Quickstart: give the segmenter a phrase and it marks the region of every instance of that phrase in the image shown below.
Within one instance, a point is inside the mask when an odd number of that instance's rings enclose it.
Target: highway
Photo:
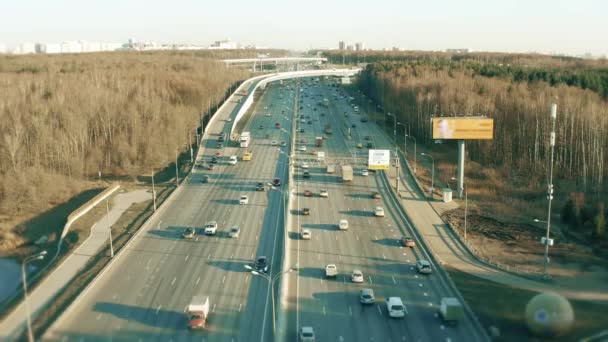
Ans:
[[[280,155],[278,147],[269,145],[272,139],[288,141],[289,131],[274,128],[274,122],[281,122],[288,128],[293,103],[288,98],[281,105],[285,111],[284,116],[274,109],[272,117],[265,116],[264,107],[278,107],[271,88],[254,109],[261,112],[253,116],[248,125],[253,136],[251,161],[240,161],[243,150],[235,142],[222,149],[216,149],[219,132],[229,133],[231,123],[224,120],[230,115],[235,115],[237,103],[229,104],[220,114],[220,119],[210,126],[205,139],[202,160],[205,168],[197,167],[185,181],[173,200],[165,204],[153,222],[135,238],[119,258],[70,309],[65,312],[46,333],[42,340],[77,341],[117,340],[142,341],[231,341],[268,341],[271,337],[270,289],[267,281],[248,272],[244,267],[252,262],[256,256],[264,255],[269,257],[274,269],[280,267],[283,239],[283,198],[279,191],[255,191],[256,182],[270,182],[274,177],[284,178],[287,173],[287,164],[277,162]],[[201,333],[188,331],[185,309],[194,295],[209,295],[211,310],[207,329]],[[218,221],[219,229],[217,236],[204,236],[201,227],[210,220]],[[181,232],[188,226],[197,227],[197,234],[193,240],[182,239]],[[223,156],[213,171],[206,170],[206,166],[216,152],[221,152]],[[228,231],[232,225],[240,225],[241,231],[239,239],[228,238]],[[239,162],[230,166],[226,161],[230,154],[239,155]],[[243,194],[250,196],[248,205],[238,205],[238,199]],[[210,176],[209,183],[201,183],[204,175]]]
[[[298,117],[306,117],[306,123],[300,122],[298,126],[304,128],[304,133],[297,133],[296,141],[306,140],[307,152],[297,151],[293,161],[295,166],[294,185],[295,199],[291,202],[288,232],[289,242],[288,257],[300,267],[297,275],[289,275],[287,341],[296,341],[299,326],[312,326],[319,341],[471,341],[484,340],[484,335],[479,335],[473,323],[465,320],[455,327],[445,327],[436,315],[440,298],[454,295],[452,288],[447,285],[445,277],[421,244],[411,249],[400,246],[399,239],[405,235],[414,236],[412,228],[391,197],[387,178],[380,172],[362,176],[360,171],[367,167],[367,153],[365,136],[369,136],[375,148],[394,150],[394,144],[371,122],[361,123],[362,114],[358,114],[348,102],[346,92],[324,85],[306,87],[300,94]],[[408,313],[404,319],[393,319],[388,317],[385,300],[389,296],[401,297]],[[352,164],[355,174],[352,184],[341,183],[338,166],[335,174],[327,174],[325,164]],[[375,290],[376,305],[362,306],[359,302],[359,291],[364,287]],[[418,259],[427,259],[433,263],[434,271],[429,275],[418,274],[414,266]],[[326,122],[333,126],[333,135],[328,135],[322,148],[314,147],[314,136],[320,136]],[[338,274],[337,279],[327,279],[324,272],[326,264],[337,264]],[[362,271],[365,279],[363,284],[351,283],[350,273],[356,269]],[[327,152],[326,162],[317,162],[311,152],[315,149]],[[299,236],[300,229],[309,229],[312,233],[312,240],[302,240]],[[386,211],[386,217],[374,217],[373,208],[381,205]],[[339,231],[337,225],[340,219],[349,220],[348,231]],[[303,178],[302,162],[309,163],[310,178]],[[324,98],[330,99],[329,109],[317,104]],[[328,189],[329,199],[318,196],[320,189]],[[375,190],[381,193],[382,199],[374,199],[370,196]],[[310,208],[310,215],[302,215],[302,208]],[[304,196],[305,189],[312,191],[313,197]],[[359,142],[364,148],[356,148]]]

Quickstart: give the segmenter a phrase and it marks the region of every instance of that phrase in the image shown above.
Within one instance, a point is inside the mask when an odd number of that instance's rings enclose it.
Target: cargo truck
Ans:
[[[251,138],[250,132],[242,132],[239,139],[240,143],[240,147],[248,148]]]
[[[459,320],[464,316],[464,310],[462,305],[457,298],[449,297],[445,297],[441,299],[439,311],[439,315],[443,322],[450,325],[456,325]]]
[[[341,167],[342,181],[344,182],[348,182],[353,181],[353,171],[352,166],[348,165],[342,165]]]
[[[315,146],[317,147],[321,147],[323,144],[323,137],[316,137],[315,140]]]
[[[187,308],[187,312],[189,319],[188,325],[190,329],[204,329],[206,326],[209,310],[209,296],[194,296],[191,301]]]
[[[252,158],[252,151],[246,151],[243,155],[242,160],[245,161],[250,161]]]

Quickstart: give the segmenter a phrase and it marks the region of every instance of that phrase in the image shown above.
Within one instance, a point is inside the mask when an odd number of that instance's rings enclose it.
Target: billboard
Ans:
[[[375,170],[388,170],[390,163],[390,150],[376,150],[370,149],[368,157],[368,169]]]
[[[467,117],[458,118],[454,117],[440,117],[438,118],[432,118],[433,139],[463,139],[461,140],[471,139],[475,140],[480,139],[490,140],[493,139],[493,119],[489,118]]]

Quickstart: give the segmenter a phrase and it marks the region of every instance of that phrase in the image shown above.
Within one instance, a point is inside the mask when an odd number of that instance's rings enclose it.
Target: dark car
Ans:
[[[223,143],[222,142],[218,142],[217,147],[219,149],[223,148]]]
[[[368,142],[366,146],[368,148],[373,148],[373,144],[370,142]]]
[[[302,214],[305,215],[310,215],[310,208],[303,208],[302,210]]]
[[[214,164],[218,162],[216,157],[212,157],[210,163]]]
[[[364,140],[365,139],[367,141],[371,140],[371,137],[369,136],[365,136]]]
[[[304,196],[308,197],[312,197],[313,195],[312,191],[308,190],[305,190],[304,192]]]
[[[222,136],[221,135],[218,139],[218,142],[224,142],[225,138]]]
[[[202,178],[202,183],[208,183],[209,181],[209,177],[208,175],[204,175]]]
[[[304,133],[305,132],[304,128],[300,128],[300,133]]]
[[[304,171],[303,173],[303,177],[306,178],[310,178],[311,176],[309,171]]]
[[[275,178],[272,183],[275,186],[281,186],[281,180],[279,178]]]
[[[380,199],[381,197],[380,193],[378,192],[373,192],[371,196],[374,199]]]
[[[269,265],[268,258],[265,256],[261,256],[257,258],[254,263],[254,269],[259,272],[262,272],[267,273],[268,271]]]
[[[259,125],[258,129],[259,128],[260,129],[264,129],[264,126],[263,125]]]
[[[208,170],[214,170],[215,166],[216,165],[211,164],[207,166]]]
[[[265,191],[265,188],[264,183],[260,182],[258,183],[257,183],[256,187],[256,191]]]
[[[352,126],[352,128],[356,128],[356,124],[352,124],[351,128]]]

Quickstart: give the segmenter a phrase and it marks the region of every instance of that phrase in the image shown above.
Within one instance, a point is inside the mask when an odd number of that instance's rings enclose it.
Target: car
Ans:
[[[312,124],[313,123],[311,119],[310,121],[309,119],[308,124]]]
[[[230,228],[229,234],[228,234],[230,238],[233,238],[238,239],[240,234],[240,227],[235,225]]]
[[[215,166],[216,165],[211,164],[207,166],[208,170],[214,170]]]
[[[299,148],[299,150],[303,152],[307,151],[307,147],[303,145],[302,144]]]
[[[258,129],[264,129],[264,125],[259,125]]]
[[[309,168],[309,164],[305,162],[301,164],[301,166],[303,169],[307,169]]]
[[[256,186],[256,191],[264,191],[265,189],[264,183],[260,182],[258,182]]]
[[[247,195],[244,195],[240,196],[239,200],[239,204],[243,205],[248,204],[248,197]]]
[[[304,196],[308,197],[312,197],[313,195],[312,191],[308,190],[305,190],[304,192]]]
[[[367,289],[361,289],[359,297],[361,305],[362,304],[374,304],[375,302],[375,298],[373,289],[365,288]]]
[[[305,144],[307,143],[306,139],[302,138],[301,140],[300,138],[300,143]]]
[[[319,196],[322,197],[327,198],[329,197],[328,190],[322,189],[321,189],[319,193]]]
[[[195,229],[192,227],[186,227],[182,234],[182,237],[186,239],[190,239],[194,238],[195,234]]]
[[[284,140],[283,142],[282,140],[281,145],[283,147],[287,146],[287,144]]]
[[[371,138],[370,136],[366,136],[365,135],[364,140],[368,141],[372,139]]]
[[[310,178],[311,176],[309,171],[304,171],[303,173],[303,177],[306,178]]]
[[[308,229],[303,229],[301,232],[301,239],[304,240],[310,240],[311,238],[311,231]]]
[[[232,165],[236,165],[238,160],[236,155],[232,155],[234,156],[230,156],[229,159],[228,163]]]
[[[338,273],[337,268],[338,267],[334,264],[328,264],[327,266],[326,264],[325,273],[326,277],[336,277]]]
[[[210,163],[215,164],[219,161],[218,160],[217,157],[212,157]]]
[[[401,239],[402,245],[405,247],[415,247],[416,245],[415,241],[411,237],[407,236]]]
[[[275,140],[271,141],[270,145],[271,143],[271,146],[276,146],[277,145],[277,141],[273,141]]]
[[[271,113],[266,113],[265,115],[266,117],[270,117],[271,115]]]
[[[230,117],[225,120],[228,122],[232,122],[232,118]]]
[[[365,123],[369,121],[368,120],[367,118],[363,118],[362,117],[361,122]]]
[[[401,318],[405,316],[405,307],[400,297],[388,297],[386,302],[387,306],[387,309],[389,317],[397,318]]]
[[[356,128],[356,124],[352,124],[351,126],[352,128]]]
[[[255,260],[254,265],[254,269],[259,272],[263,272],[266,273],[268,272],[269,264],[268,258],[265,256],[260,256]]]
[[[301,119],[300,122],[302,123],[306,123],[306,120],[305,119]]]
[[[362,169],[361,172],[361,176],[369,176],[369,173],[367,169]]]
[[[347,220],[345,219],[340,219],[338,225],[338,229],[341,230],[348,230],[349,226],[349,224]]]
[[[220,143],[224,142],[225,139],[224,136],[220,136],[218,139],[219,144]]]
[[[353,270],[352,274],[351,275],[351,281],[354,283],[362,283],[364,282],[364,278],[363,274],[361,270]]]
[[[217,232],[218,227],[218,223],[215,221],[211,221],[207,223],[204,228],[204,233],[207,235],[215,235]]]
[[[383,207],[377,206],[379,207],[375,207],[374,212],[374,216],[379,217],[384,217],[385,215]]]
[[[275,186],[281,186],[281,184],[282,184],[280,179],[279,178],[275,178],[272,183],[274,187]]]
[[[218,142],[216,146],[216,148],[220,149],[224,147],[223,143],[222,142]]]
[[[209,181],[209,177],[208,175],[204,175],[202,178],[202,183],[208,183]]]
[[[418,272],[419,273],[424,274],[428,274],[432,273],[432,270],[430,262],[427,260],[420,260],[416,262],[416,268]]]
[[[216,158],[218,158],[222,156],[221,152],[216,152],[215,155]]]
[[[370,142],[369,141],[366,145],[367,148],[373,148],[373,144]]]
[[[310,215],[310,208],[303,208],[302,210],[302,214],[305,215]]]
[[[360,149],[364,146],[360,143],[357,143],[356,146],[356,147]]]
[[[301,133],[305,133],[305,132],[304,128],[300,128],[299,132]]]
[[[308,326],[304,326],[300,328],[299,334],[299,338],[300,342],[315,342],[315,336],[313,328]]]
[[[371,198],[374,199],[380,199],[381,197],[380,193],[378,192],[374,192],[371,194]]]

